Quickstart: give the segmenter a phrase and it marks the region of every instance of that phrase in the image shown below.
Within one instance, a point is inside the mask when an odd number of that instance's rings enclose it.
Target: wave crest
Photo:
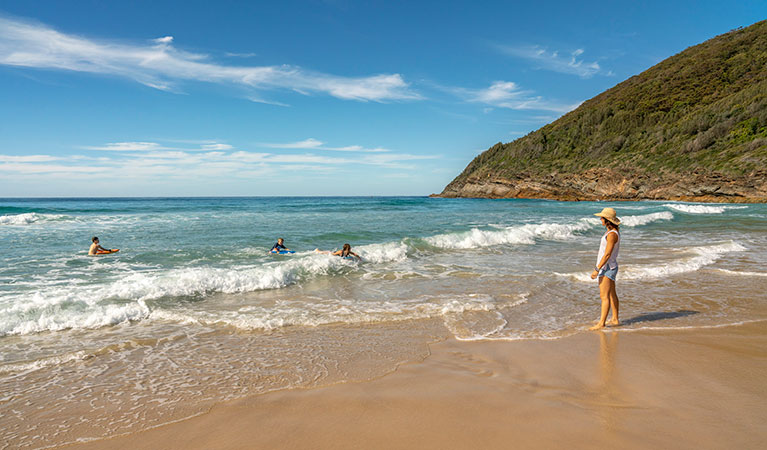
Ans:
[[[53,214],[43,214],[32,212],[30,213],[26,213],[11,215],[6,215],[0,216],[0,225],[12,225],[19,226],[28,225],[39,222],[59,221],[69,219],[69,216]]]
[[[746,251],[745,247],[737,243],[731,242],[714,245],[688,248],[688,252],[693,253],[695,256],[679,259],[662,264],[656,265],[629,265],[621,266],[618,277],[619,280],[636,280],[655,279],[678,274],[692,272],[696,271],[705,266],[712,264],[728,253]],[[589,274],[583,273],[575,273],[567,275],[579,281],[592,281]]]
[[[740,206],[724,205],[705,205],[671,204],[665,204],[662,206],[669,208],[685,213],[694,214],[721,214],[727,210],[736,209],[743,209],[748,208],[748,206],[738,205]]]

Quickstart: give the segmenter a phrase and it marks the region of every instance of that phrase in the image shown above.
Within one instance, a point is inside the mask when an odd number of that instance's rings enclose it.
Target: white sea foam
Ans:
[[[70,353],[43,358],[37,360],[12,363],[0,365],[0,374],[26,372],[37,370],[47,367],[56,366],[72,361],[87,359],[90,355],[84,351],[78,351]]]
[[[530,224],[508,227],[502,230],[483,230],[475,228],[465,232],[441,234],[425,238],[424,240],[435,247],[447,249],[467,249],[508,244],[515,245],[533,245],[537,239],[552,240],[567,240],[573,238],[576,234],[599,226],[599,219],[587,217],[572,223],[552,223]],[[633,216],[626,216],[622,218],[622,224],[629,227],[635,227],[663,220],[673,220],[673,214],[669,212],[658,212],[649,214]]]
[[[356,247],[353,250],[360,255],[363,260],[367,262],[379,263],[388,262],[400,261],[407,258],[407,252],[408,248],[406,244],[402,242],[390,242],[392,243],[378,244],[373,244]]]
[[[68,329],[93,329],[116,324],[143,319],[149,316],[150,310],[143,301],[139,301],[121,305],[112,304],[108,305],[88,304],[84,302],[72,302],[68,295],[43,298],[37,293],[38,302],[32,301],[22,305],[17,302],[14,306],[5,310],[0,310],[0,336],[9,335],[20,335],[36,333],[44,331],[58,331]]]
[[[69,216],[50,214],[40,214],[32,212],[33,213],[27,213],[12,215],[6,215],[0,216],[0,225],[14,225],[19,226],[24,225],[28,225],[39,222],[56,221],[64,220],[69,218]]]
[[[497,304],[491,296],[477,294],[459,295],[423,296],[405,300],[397,300],[366,302],[338,299],[331,301],[284,301],[268,307],[250,306],[234,311],[218,311],[214,313],[203,311],[156,310],[152,312],[151,319],[199,325],[223,325],[245,330],[271,330],[288,326],[318,326],[337,323],[352,324],[386,322],[434,318],[460,314],[470,311],[476,312],[491,311],[504,304]]]
[[[356,268],[356,262],[328,255],[310,254],[305,256],[258,266],[222,268],[202,267],[154,271],[134,272],[108,284],[96,288],[92,286],[63,284],[51,286],[27,296],[10,299],[7,308],[0,307],[0,335],[22,334],[69,329],[88,329],[148,318],[151,312],[144,301],[160,298],[203,295],[214,292],[227,293],[238,293],[280,288],[322,275],[337,274]],[[365,261],[376,262],[395,261],[405,257],[406,246],[400,243],[365,246],[358,248]],[[116,300],[131,300],[128,304],[102,304]]]
[[[736,209],[743,209],[748,208],[748,206],[740,205],[735,206],[733,205],[703,205],[695,204],[691,205],[685,204],[664,204],[663,206],[685,213],[696,214],[721,214],[727,210]]]
[[[619,280],[632,280],[655,279],[677,274],[694,272],[707,265],[712,264],[728,253],[746,251],[745,247],[737,243],[731,242],[714,245],[696,247],[692,247],[686,250],[687,253],[691,253],[693,256],[682,258],[661,264],[645,265],[621,265],[618,277]],[[585,273],[574,273],[572,274],[558,274],[572,277],[580,281],[592,281],[589,274]]]
[[[730,275],[740,276],[759,277],[767,277],[767,272],[762,272],[740,271],[736,271],[724,269],[715,269],[719,272],[724,273]]]
[[[537,224],[532,224],[510,227],[503,230],[482,230],[474,228],[466,232],[442,234],[425,238],[424,240],[435,247],[447,249],[466,249],[507,244],[516,244],[529,245],[534,244],[536,239],[559,240],[565,240],[574,236],[574,232],[587,230],[595,226],[594,221],[589,218],[584,218],[572,224],[553,224],[549,223]]]
[[[261,266],[221,268],[203,267],[176,269],[160,272],[140,272],[124,277],[103,290],[106,298],[113,297],[127,299],[153,299],[170,296],[193,296],[212,292],[237,293],[280,288],[317,276],[338,273],[354,265],[353,261],[327,255],[315,254],[267,264]]]
[[[674,216],[671,212],[665,211],[663,212],[658,212],[649,214],[633,216],[625,216],[621,218],[621,226],[632,227],[640,226],[648,224],[654,222],[664,220],[672,220]]]

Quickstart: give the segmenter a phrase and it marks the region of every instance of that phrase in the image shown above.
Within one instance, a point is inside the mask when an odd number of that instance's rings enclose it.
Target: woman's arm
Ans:
[[[602,259],[595,268],[591,275],[591,279],[597,279],[599,271],[609,259],[616,243],[619,238],[612,233],[610,233],[606,238],[607,243],[604,255]]]
[[[611,256],[613,250],[619,238],[613,233],[609,233],[606,239],[607,243],[604,255],[602,259],[598,264],[596,268],[600,269],[604,266]]]

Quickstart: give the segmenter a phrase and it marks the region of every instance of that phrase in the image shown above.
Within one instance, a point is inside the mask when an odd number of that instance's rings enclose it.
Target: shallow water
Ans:
[[[453,336],[460,339],[553,339],[582,331],[599,314],[596,282],[589,279],[603,229],[592,215],[607,204],[520,200],[429,199],[419,198],[272,198],[0,200],[0,239],[3,249],[0,272],[0,441],[13,446],[37,447],[129,432],[204,412],[213,402],[286,387],[305,387],[380,376],[403,362],[425,357],[427,343]],[[623,221],[618,289],[625,329],[711,327],[767,318],[764,293],[767,288],[767,206],[634,202],[613,204]],[[313,253],[313,248],[336,249],[347,241],[363,259],[359,262]],[[115,255],[87,257],[91,236],[98,235],[103,246],[122,249]],[[277,237],[284,237],[295,255],[273,255],[266,253]]]

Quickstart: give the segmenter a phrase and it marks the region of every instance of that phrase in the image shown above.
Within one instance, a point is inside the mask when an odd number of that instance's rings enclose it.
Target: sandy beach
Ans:
[[[217,405],[208,414],[139,433],[66,447],[80,449],[171,449],[260,448],[333,449],[592,448],[609,445],[618,448],[762,448],[767,438],[767,384],[767,322],[756,322],[737,326],[690,330],[584,332],[561,340],[543,340],[462,342],[452,339],[429,346],[432,352],[424,361],[403,365],[391,374],[367,382],[347,383],[317,389],[280,391]]]

